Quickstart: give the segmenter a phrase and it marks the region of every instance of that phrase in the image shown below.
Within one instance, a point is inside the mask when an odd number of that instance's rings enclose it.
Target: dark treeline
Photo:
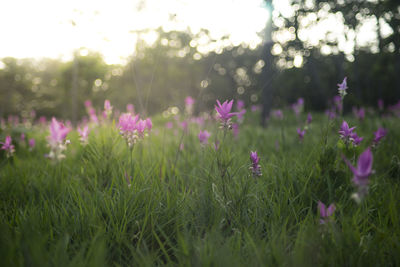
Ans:
[[[274,11],[271,1],[265,1],[272,17],[262,35],[264,42],[256,48],[244,44],[237,46],[229,45],[229,37],[214,41],[206,29],[194,35],[189,31],[177,31],[165,32],[161,29],[156,30],[158,38],[151,46],[140,40],[136,45],[135,52],[124,65],[107,65],[100,54],[91,52],[84,54],[82,49],[76,51],[74,59],[67,62],[51,59],[43,60],[3,58],[0,67],[0,117],[16,114],[28,117],[31,110],[35,110],[38,116],[54,116],[76,120],[85,115],[84,100],[91,99],[95,107],[101,108],[106,98],[117,108],[124,111],[127,103],[133,103],[137,112],[153,114],[174,106],[182,107],[184,98],[189,95],[197,99],[196,107],[197,111],[211,108],[217,99],[243,99],[248,105],[263,104],[265,117],[272,108],[292,103],[299,97],[304,97],[306,109],[323,110],[329,105],[331,99],[337,92],[337,84],[347,75],[350,94],[345,103],[347,110],[354,106],[375,106],[379,97],[387,104],[394,104],[400,97],[400,5],[395,1],[346,1],[315,1],[292,0],[291,4],[293,12],[291,16],[286,16]],[[376,43],[362,46],[355,42],[352,54],[344,54],[339,48],[339,38],[328,35],[316,45],[311,45],[302,34],[312,25],[332,14],[341,14],[346,31],[344,37],[355,41],[362,22],[368,20],[377,22]],[[382,34],[381,27],[391,28],[391,33]],[[278,36],[289,36],[285,40]]]

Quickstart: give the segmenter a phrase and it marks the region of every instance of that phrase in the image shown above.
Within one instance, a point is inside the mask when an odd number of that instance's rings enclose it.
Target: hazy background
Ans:
[[[329,106],[332,97],[337,93],[336,84],[348,76],[349,90],[353,92],[346,100],[345,110],[354,106],[376,106],[377,99],[382,98],[387,106],[400,100],[400,5],[397,0],[343,0],[331,1],[309,0],[237,0],[201,1],[179,0],[60,1],[42,0],[38,1],[19,0],[1,2],[0,37],[0,117],[16,114],[27,116],[35,109],[37,116],[55,116],[75,121],[85,115],[84,100],[91,99],[95,107],[101,108],[106,98],[117,108],[124,111],[127,103],[133,103],[137,112],[158,113],[172,106],[182,107],[184,98],[189,95],[197,99],[196,112],[213,107],[216,99],[242,99],[248,105],[263,105],[262,117],[267,116],[270,109],[294,102],[299,97],[304,97],[306,109],[323,110]]]

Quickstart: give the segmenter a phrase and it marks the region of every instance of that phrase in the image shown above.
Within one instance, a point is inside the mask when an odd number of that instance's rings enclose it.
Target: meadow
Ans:
[[[0,258],[3,266],[274,266],[400,266],[400,124],[393,107],[366,109],[363,116],[331,110],[329,114],[304,112],[301,100],[296,105],[272,112],[266,128],[259,126],[259,110],[248,108],[242,119],[224,109],[193,116],[190,109],[182,110],[172,108],[150,120],[136,121],[132,114],[121,120],[118,113],[106,104],[105,113],[94,118],[93,108],[88,104],[91,119],[77,129],[66,122],[29,119],[19,122],[12,118],[2,123],[0,141],[4,143],[7,135],[11,137],[14,148],[0,150]],[[356,128],[343,133],[343,121]],[[377,140],[376,131],[384,128],[384,134]],[[358,173],[364,161],[366,173]],[[239,111],[236,100],[233,109]]]

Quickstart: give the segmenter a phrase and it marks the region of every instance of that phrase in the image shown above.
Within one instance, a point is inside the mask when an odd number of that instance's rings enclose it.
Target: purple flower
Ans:
[[[20,138],[21,142],[25,142],[25,139],[26,137],[24,133],[21,133]]]
[[[251,111],[254,112],[260,111],[261,109],[261,105],[252,105],[251,107]]]
[[[336,208],[334,204],[330,204],[328,208],[326,208],[325,204],[320,201],[318,201],[318,208],[321,219],[320,220],[320,224],[324,224],[328,222],[330,218],[333,214]]]
[[[33,138],[29,139],[28,143],[30,148],[30,150],[34,150],[33,149],[35,146],[35,140],[36,139]]]
[[[240,112],[236,113],[238,120],[238,121],[242,122],[240,121],[243,121],[244,114],[246,113],[246,109],[242,109]]]
[[[341,113],[343,109],[343,105],[341,96],[337,96],[339,95],[333,97],[333,102],[338,112]]]
[[[296,115],[297,116],[299,116],[302,111],[304,107],[304,100],[303,98],[299,98],[296,103],[292,104],[292,108]]]
[[[13,144],[12,146],[12,140],[11,136],[6,136],[5,140],[4,142],[0,142],[2,145],[1,149],[6,151],[6,153],[7,157],[11,157],[15,151],[14,146]]]
[[[273,113],[273,115],[276,119],[281,120],[283,119],[283,114],[282,110],[278,109],[279,110],[274,110]]]
[[[355,185],[358,189],[358,192],[352,196],[359,203],[363,197],[367,194],[369,181],[368,178],[372,173],[373,156],[370,148],[367,148],[359,157],[357,163],[357,167],[354,167],[350,162],[350,161],[343,157],[344,160],[353,173],[354,176],[352,180]]]
[[[348,89],[347,84],[347,77],[346,77],[342,80],[344,81],[340,84],[337,84],[338,88],[339,95],[340,95],[342,99],[343,99],[346,94],[347,94],[346,90]]]
[[[251,151],[250,154],[251,165],[250,169],[252,172],[253,177],[261,176],[262,175],[261,170],[261,166],[259,165],[259,161],[260,159],[256,151],[254,152]]]
[[[356,118],[360,120],[363,120],[365,117],[365,109],[363,108],[358,109],[355,107],[353,107],[353,113]]]
[[[381,127],[375,132],[374,131],[374,136],[375,136],[373,140],[373,143],[375,146],[379,144],[380,140],[386,136],[387,134],[387,130]]]
[[[384,103],[383,99],[378,99],[378,107],[381,112],[384,108]]]
[[[243,109],[244,109],[244,107],[245,105],[243,100],[237,100],[237,102],[236,106],[239,111]]]
[[[237,114],[235,113],[231,113],[232,106],[233,104],[233,100],[229,101],[229,103],[227,99],[222,105],[218,99],[217,102],[218,106],[215,106],[215,108],[217,112],[217,117],[221,120],[223,129],[224,128],[231,128],[230,119]]]
[[[328,109],[330,110],[326,110],[325,114],[327,115],[330,120],[335,119],[336,117],[336,113],[334,109]]]
[[[304,130],[299,129],[301,128],[297,128],[297,131],[300,141],[303,141],[304,137],[306,131]]]
[[[347,143],[348,143],[354,130],[356,127],[349,128],[349,127],[346,121],[343,121],[341,127],[339,131],[340,137]]]
[[[208,138],[210,137],[210,133],[208,131],[204,130],[205,131],[200,131],[198,135],[198,136],[200,143],[204,145],[208,143]]]
[[[350,136],[350,140],[352,141],[354,146],[358,146],[364,138],[363,137],[359,137],[356,132],[353,132]]]
[[[307,122],[307,124],[311,124],[312,120],[312,116],[311,113],[308,113],[307,118],[306,124]]]

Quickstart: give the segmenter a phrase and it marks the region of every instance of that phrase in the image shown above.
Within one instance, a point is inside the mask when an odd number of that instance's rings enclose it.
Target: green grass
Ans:
[[[283,123],[284,140],[283,144],[280,124],[273,120],[267,129],[256,126],[257,117],[249,113],[237,139],[229,132],[217,153],[211,144],[202,148],[197,138],[199,127],[191,123],[188,133],[183,136],[184,150],[178,150],[182,132],[181,128],[165,129],[165,119],[155,117],[153,132],[133,149],[133,167],[130,163],[130,152],[113,124],[92,129],[87,147],[80,146],[76,131],[69,133],[72,144],[68,147],[66,159],[56,164],[45,158],[47,129],[36,127],[7,129],[1,133],[1,139],[12,130],[14,141],[22,130],[38,141],[33,152],[20,145],[16,147],[17,153],[12,159],[7,159],[3,152],[0,159],[0,258],[3,266],[153,266],[157,265],[188,266],[400,266],[400,126],[399,119],[371,117],[362,122],[346,117],[351,126],[357,125],[357,133],[365,138],[358,149],[344,151],[337,145],[339,138],[337,133],[341,121],[328,122],[323,114],[314,114],[314,120],[302,143],[298,142],[296,118],[288,116]],[[378,147],[373,150],[374,158],[369,194],[360,205],[350,198],[355,189],[351,182],[352,174],[341,158],[343,153],[353,160],[369,145],[378,126],[383,126],[390,131]],[[332,223],[320,226],[317,205],[318,199],[327,204],[335,203],[337,207]],[[249,172],[249,153],[256,149],[261,158],[262,176],[254,179]],[[221,142],[223,133],[210,120],[204,127],[211,132],[210,143],[218,136]],[[127,185],[126,174],[132,177],[131,186]],[[279,150],[274,144],[279,140]]]

